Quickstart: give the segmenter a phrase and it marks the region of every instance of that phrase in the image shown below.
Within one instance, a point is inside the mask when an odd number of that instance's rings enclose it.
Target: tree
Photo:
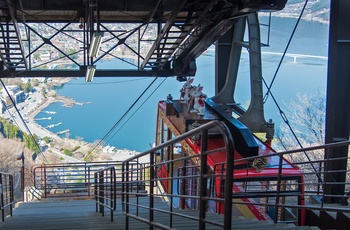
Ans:
[[[32,82],[32,86],[35,87],[39,86],[40,83],[38,79],[32,79],[31,82]]]
[[[325,93],[320,91],[316,91],[316,93],[308,95],[306,94],[297,94],[298,101],[292,101],[286,106],[290,109],[286,112],[286,116],[288,119],[290,124],[301,143],[304,147],[314,145],[320,145],[324,144],[325,132],[325,120],[326,100]],[[300,148],[300,147],[286,124],[282,124],[280,128],[276,133],[279,140],[277,147],[279,149],[283,148],[285,150]]]
[[[34,60],[39,61],[41,61],[40,56],[40,54],[39,53],[36,53],[33,55],[34,59]]]
[[[315,146],[324,144],[325,132],[325,121],[326,101],[325,92],[317,91],[316,93],[308,95],[306,94],[297,94],[298,101],[292,101],[287,105],[289,109],[286,113],[286,115],[297,139],[294,136],[291,130],[286,124],[282,124],[278,130],[276,130],[276,136],[278,141],[274,143],[276,149],[287,150],[297,149],[303,147]],[[315,189],[323,176],[318,173],[322,165],[314,162],[320,160],[321,162],[324,158],[324,149],[314,151],[302,152],[284,156],[292,163],[302,163],[297,165],[304,174],[305,183],[308,187],[308,189]],[[313,163],[306,163],[310,161]]]
[[[43,98],[46,98],[46,88],[44,87],[43,86],[41,91]]]
[[[27,93],[31,92],[33,88],[30,82],[26,82],[28,83],[20,83],[19,86],[25,93]]]
[[[47,136],[43,137],[43,139],[48,145],[51,141],[52,143],[52,141],[51,137],[50,137]]]
[[[68,156],[72,156],[71,157],[74,155],[70,150],[66,149],[64,149],[64,154]]]
[[[0,120],[0,135],[1,133],[4,137],[4,126],[3,121]]]
[[[28,81],[26,84],[26,91],[28,92],[32,92],[33,90],[33,86],[32,88],[31,82]]]
[[[35,134],[34,133],[32,138],[29,134],[24,133],[24,138],[25,146],[36,153],[40,152],[39,151],[39,148],[37,143],[39,139],[37,135]]]
[[[21,141],[22,143],[23,139],[23,132],[21,130],[17,129],[16,128],[16,133],[15,137]]]

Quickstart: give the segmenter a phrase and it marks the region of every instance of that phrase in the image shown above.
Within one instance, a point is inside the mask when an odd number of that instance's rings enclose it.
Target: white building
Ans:
[[[8,85],[10,86],[6,86],[6,88],[8,92],[11,96],[13,96],[22,90],[18,87],[20,86],[14,85]],[[6,90],[3,88],[1,91],[1,93],[2,97],[6,97],[8,96]]]
[[[108,153],[113,153],[115,149],[115,148],[116,147],[112,146],[108,149]]]
[[[109,145],[108,145],[104,147],[103,150],[104,153],[108,153],[108,151],[110,147]]]
[[[50,60],[50,52],[44,52],[46,53],[41,53],[40,56],[41,61],[45,61],[43,62],[48,61]]]

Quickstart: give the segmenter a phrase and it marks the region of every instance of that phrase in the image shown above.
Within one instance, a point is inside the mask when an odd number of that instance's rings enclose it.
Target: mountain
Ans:
[[[328,24],[329,20],[330,4],[330,0],[309,0],[302,17],[302,19],[306,20],[315,21]],[[299,17],[301,11],[306,1],[307,0],[288,0],[287,4],[283,10],[279,12],[274,13],[275,16],[286,17],[291,17],[295,18]]]

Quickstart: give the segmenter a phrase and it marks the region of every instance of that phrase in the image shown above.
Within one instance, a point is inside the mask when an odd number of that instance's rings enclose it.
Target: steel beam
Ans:
[[[0,71],[0,78],[5,78],[18,77],[18,78],[25,77],[85,77],[86,70],[34,70],[30,71],[15,71],[11,72],[7,71]],[[152,72],[148,71],[128,70],[96,70],[94,77],[164,77],[173,76],[169,71],[169,73],[165,72]]]
[[[350,18],[349,14],[350,8],[350,1],[338,1],[332,0],[331,3],[330,22],[329,41],[328,75],[327,84],[326,124],[325,139],[326,143],[331,143],[349,139],[350,129],[350,67],[349,63],[350,57],[350,29],[349,31]],[[345,185],[347,165],[347,160],[349,152],[347,147],[338,147],[325,152],[325,159],[329,160],[325,166],[325,181],[324,190],[325,196],[324,201],[330,203],[340,202],[341,197],[334,197],[334,195],[344,195],[345,191]],[[336,161],[331,159],[337,158]]]
[[[243,41],[246,19],[247,18],[243,17],[222,37],[215,43],[215,94],[216,96],[212,99],[217,103],[229,103],[234,102],[234,93],[236,85],[237,77],[241,54],[242,47],[239,43]]]

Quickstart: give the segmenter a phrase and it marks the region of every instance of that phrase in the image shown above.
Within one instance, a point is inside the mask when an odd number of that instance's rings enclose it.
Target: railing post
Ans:
[[[321,194],[320,193],[320,187],[322,183],[323,182],[319,180],[321,179],[318,179],[317,188],[317,195]],[[319,162],[319,171],[318,173],[321,177],[322,169],[322,162],[323,161]]]
[[[154,186],[155,174],[155,170],[156,170],[154,166],[154,152],[151,152],[150,155],[150,190],[149,205],[150,209],[149,214],[149,221],[152,222],[154,221]],[[153,225],[150,225],[150,230],[153,230]]]
[[[171,160],[169,169],[170,171],[170,178],[173,178],[170,181],[170,191],[169,191],[171,195],[175,194],[174,193],[174,189],[173,185],[174,179],[174,172],[173,174],[174,166],[174,155],[173,148],[174,150],[174,146],[172,143],[170,151],[170,160],[169,158],[170,162]],[[172,216],[173,210],[173,197],[172,195],[170,198],[170,214],[171,212],[170,219],[170,228],[174,227],[173,226],[173,214]]]
[[[46,184],[47,186],[46,182],[47,184],[46,175],[46,168],[44,165],[44,197],[47,198],[47,191]]]
[[[142,180],[143,172],[143,171],[139,169],[143,166],[139,163],[139,159],[137,159],[136,164],[137,171],[136,169],[137,175],[137,182],[138,180],[137,187],[137,193],[139,193],[139,190],[141,183],[140,181]]]
[[[134,174],[135,170],[136,170],[136,180],[139,180],[139,176],[138,178],[139,172],[138,160],[137,158],[136,165],[132,164],[132,174]],[[136,195],[136,215],[139,215],[139,197],[140,196]],[[136,193],[139,193],[139,183],[136,183]],[[136,169],[135,168],[133,167],[136,167]],[[133,179],[132,180],[133,182]]]
[[[183,179],[181,179],[182,181],[181,193],[183,193],[180,195],[184,195],[181,198],[181,208],[184,209],[185,209],[185,202],[186,200],[184,196],[186,195],[186,180],[188,179],[185,179],[187,175],[186,170],[186,168],[187,164],[185,159],[184,162],[182,170],[182,173]]]
[[[90,166],[88,166],[88,173],[87,171],[88,175],[88,195],[90,198],[90,188],[91,184],[90,179],[91,181],[91,177],[90,172],[91,174],[90,170]]]
[[[234,144],[232,138],[232,136],[227,134],[222,136],[228,139],[225,139],[226,147],[226,172],[225,181],[226,183],[225,188],[224,209],[224,229],[231,229],[232,223],[232,204],[233,186],[234,172],[233,174],[234,166]],[[225,129],[225,132],[227,132],[227,129]]]
[[[0,201],[1,207],[0,205],[1,210],[2,222],[4,222],[4,216],[5,218],[4,213],[4,199],[3,195],[4,189],[2,178],[3,174],[1,172],[0,174]]]
[[[130,170],[129,166],[129,162],[126,162],[126,167],[125,172],[123,169],[123,172],[125,176],[125,181],[124,183],[126,187],[125,188],[125,202],[126,204],[125,211],[127,215],[126,214],[125,225],[125,229],[129,230],[129,215],[128,217],[129,211],[129,170]]]
[[[14,196],[14,190],[13,192],[14,188],[13,179],[13,175],[9,175],[9,177],[10,181],[9,179],[10,184],[9,182],[10,190],[10,195],[9,193],[10,197],[10,216],[14,215],[13,214],[13,210]]]
[[[21,178],[21,190],[23,198],[23,201],[25,201],[25,180],[24,165],[24,156],[22,160],[22,165],[20,170]]]
[[[113,173],[113,169],[115,168],[110,168],[110,179],[109,177],[110,183],[110,201],[111,209],[110,207],[111,219],[112,223],[113,221],[113,213],[115,206],[115,202],[114,204],[115,200],[114,194],[113,191],[114,193],[114,188],[115,182],[113,178],[115,178],[114,174]]]
[[[278,209],[280,192],[281,188],[280,189],[281,183],[282,168],[283,160],[283,155],[281,154],[279,154],[279,164],[278,173],[276,193],[275,209],[274,218],[274,223],[277,223],[278,219]]]
[[[95,173],[94,176],[94,192],[95,206],[96,212],[100,212],[98,210],[98,187],[99,189],[98,182],[98,173]]]
[[[100,209],[100,214],[101,212],[103,217],[104,215],[104,200],[103,196],[104,190],[104,173],[105,172],[101,171],[99,177],[99,193]]]
[[[205,223],[204,221],[206,217],[207,205],[207,201],[205,198],[207,195],[207,153],[206,155],[207,147],[207,140],[208,130],[202,130],[201,137],[201,146],[200,161],[201,159],[200,166],[200,184],[199,205],[199,230],[204,230],[205,228]]]

